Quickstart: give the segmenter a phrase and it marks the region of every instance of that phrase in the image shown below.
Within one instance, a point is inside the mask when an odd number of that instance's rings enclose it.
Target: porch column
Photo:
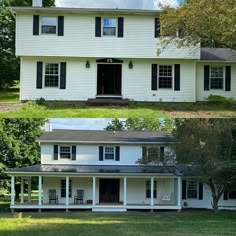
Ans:
[[[96,177],[93,177],[93,206],[97,205],[96,204]]]
[[[42,176],[39,176],[39,179],[38,182],[39,180],[38,184],[39,188],[38,186],[39,190],[38,203],[39,206],[43,205],[42,204]]]
[[[123,201],[123,205],[126,206],[127,204],[127,177],[124,177],[124,192]]]
[[[28,203],[32,202],[31,201],[31,177],[29,177],[28,180]]]
[[[154,190],[154,177],[151,177],[151,198],[150,205],[153,206],[154,206],[154,194],[153,196]]]
[[[22,176],[21,181],[21,204],[25,203],[24,202],[24,180]]]
[[[11,206],[14,206],[15,204],[15,177],[13,176],[11,176]]]
[[[177,205],[180,206],[181,206],[181,194],[182,190],[181,177],[178,177],[178,190],[177,201]]]
[[[66,206],[70,205],[69,204],[69,178],[70,177],[66,176]]]

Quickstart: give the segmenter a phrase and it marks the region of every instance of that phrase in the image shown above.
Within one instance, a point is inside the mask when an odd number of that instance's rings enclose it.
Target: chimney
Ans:
[[[32,6],[35,7],[43,7],[43,5],[42,0],[32,0]]]
[[[52,132],[52,125],[50,121],[51,120],[47,120],[45,123],[45,132]]]

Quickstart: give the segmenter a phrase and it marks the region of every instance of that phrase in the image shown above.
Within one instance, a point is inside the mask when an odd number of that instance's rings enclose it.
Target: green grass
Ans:
[[[15,87],[7,89],[0,89],[0,102],[11,102],[15,103],[19,102],[19,85],[16,85]]]
[[[186,211],[181,213],[173,212],[157,212],[153,213],[147,212],[111,213],[72,212],[70,213],[61,212],[39,213],[15,213],[15,215],[3,213],[0,217],[0,236],[16,235],[19,236],[38,235],[51,236],[55,235],[72,236],[76,235],[83,236],[90,236],[94,235],[99,236],[109,235],[116,236],[124,236],[122,235],[136,236],[149,235],[147,236],[158,235],[194,236],[207,235],[235,235],[236,229],[236,216],[235,212],[222,212],[216,213],[205,211]]]

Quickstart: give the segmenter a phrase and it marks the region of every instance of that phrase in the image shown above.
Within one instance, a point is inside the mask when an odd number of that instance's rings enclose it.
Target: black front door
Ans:
[[[99,193],[100,203],[119,203],[119,196],[120,184],[120,180],[118,179],[100,179],[99,182]]]
[[[98,64],[97,67],[98,67],[97,82],[97,95],[112,95],[112,96],[116,95],[120,96],[121,94],[122,69],[122,65],[120,64]]]

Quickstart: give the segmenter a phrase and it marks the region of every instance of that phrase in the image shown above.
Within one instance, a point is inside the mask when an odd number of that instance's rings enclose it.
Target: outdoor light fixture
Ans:
[[[90,63],[87,59],[86,66],[86,68],[90,68]]]
[[[133,69],[133,64],[131,60],[129,63],[129,69]]]

